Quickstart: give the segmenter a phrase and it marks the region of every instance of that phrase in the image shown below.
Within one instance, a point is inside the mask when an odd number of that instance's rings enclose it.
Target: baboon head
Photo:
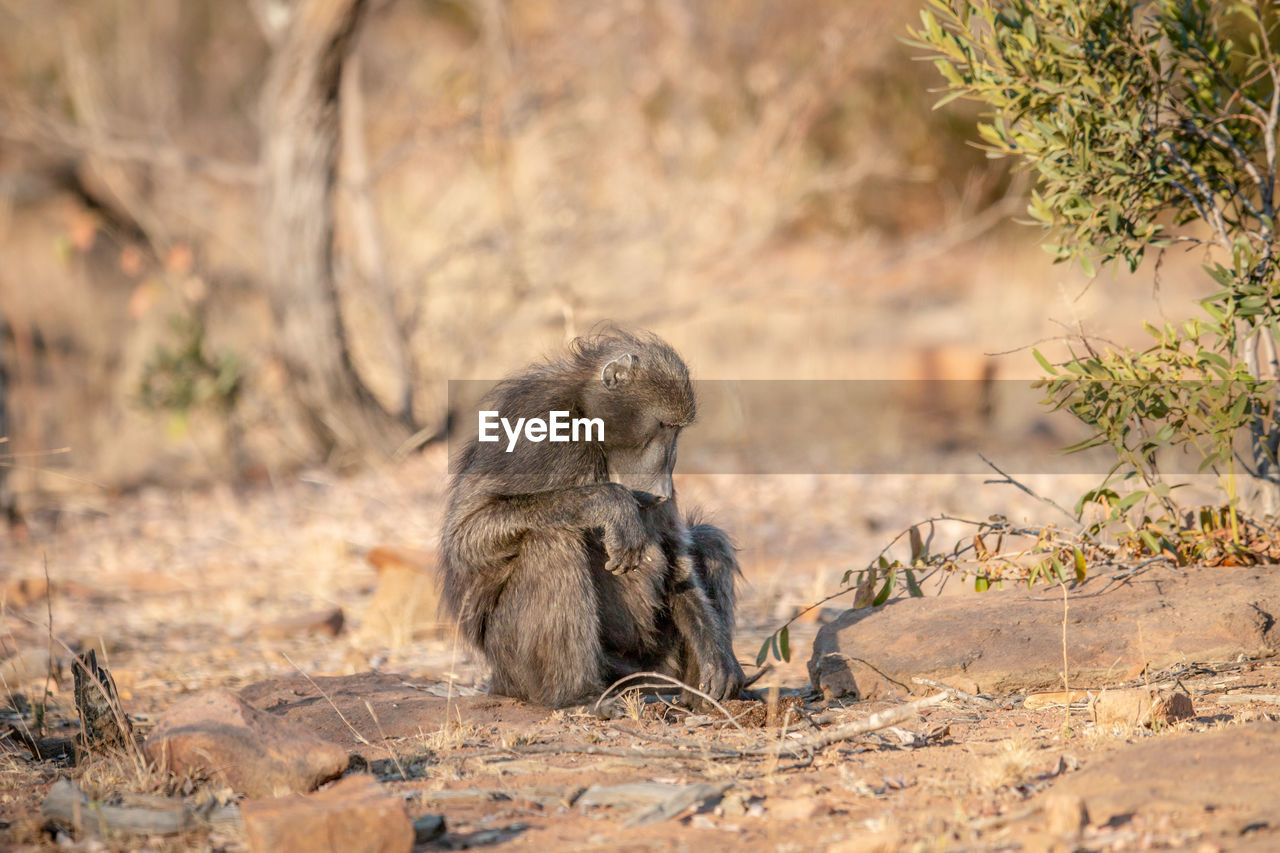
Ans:
[[[694,394],[686,366],[671,347],[656,337],[622,334],[601,352],[598,380],[592,382],[585,396],[584,405],[587,416],[603,418],[604,424],[604,444],[609,480],[660,501],[671,498],[674,494],[673,475],[680,431],[694,420],[696,410]]]

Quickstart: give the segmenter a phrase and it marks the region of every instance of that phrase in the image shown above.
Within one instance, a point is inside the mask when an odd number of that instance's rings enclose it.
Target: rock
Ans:
[[[1175,687],[1162,689],[1140,687],[1127,689],[1107,689],[1095,696],[1090,706],[1093,712],[1095,724],[1110,725],[1117,723],[1134,727],[1166,724],[1193,717],[1194,709],[1191,697],[1184,691]]]
[[[430,842],[443,835],[446,830],[446,824],[443,815],[427,814],[414,819],[412,823],[415,844],[422,844]]]
[[[364,612],[357,639],[365,645],[398,647],[421,638],[445,636],[452,624],[441,620],[439,613],[439,595],[434,568],[436,561],[435,554],[403,548],[380,546],[370,550],[365,559],[378,571],[378,582],[372,599]]]
[[[1280,809],[1275,798],[1275,768],[1280,766],[1280,722],[1256,722],[1204,732],[1170,734],[1147,738],[1091,764],[1054,784],[1054,794],[1081,796],[1086,806],[1091,824],[1098,827],[1137,814],[1150,826],[1160,821],[1171,832],[1194,829],[1196,835],[1210,841],[1219,833],[1239,844],[1239,834],[1252,825],[1280,825]]]
[[[246,801],[240,809],[251,853],[407,853],[415,844],[415,829],[407,814],[403,800],[384,791],[370,775],[356,775],[341,780],[323,791],[307,795],[298,794],[271,799]]]
[[[148,737],[144,749],[149,760],[176,774],[201,773],[220,780],[236,791],[251,797],[266,797],[313,790],[321,784],[341,774],[349,764],[346,749],[322,739],[308,729],[255,708],[227,690],[213,690],[187,699],[167,710]]]
[[[417,738],[460,718],[479,726],[500,725],[515,738],[548,718],[553,711],[504,697],[485,695],[459,695],[456,687],[450,697],[446,684],[406,678],[402,675],[370,672],[347,676],[305,678],[298,676],[265,680],[242,688],[238,695],[251,705],[297,724],[349,752],[356,752],[371,760],[388,759],[387,742],[400,738]],[[358,740],[353,728],[364,738]]]
[[[1047,794],[1043,805],[1047,830],[1055,836],[1074,836],[1080,833],[1088,823],[1088,812],[1083,798],[1075,793],[1054,793]]]
[[[1008,692],[1062,688],[1062,600],[1043,589],[1014,585],[1007,589],[954,597],[904,598],[877,609],[850,610],[818,631],[808,669],[815,687],[842,685],[827,655],[837,654],[868,669],[848,665],[862,696],[869,694],[863,672],[874,672],[891,684],[910,685],[917,676],[948,682],[958,677],[969,678],[981,692]],[[1158,669],[1186,661],[1227,660],[1267,656],[1280,649],[1280,571],[1274,567],[1230,568],[1187,567],[1178,573],[1154,571],[1093,596],[1106,582],[1097,577],[1072,590],[1068,608],[1067,639],[1070,688],[1104,683],[1129,666]]]
[[[828,700],[844,698],[854,701],[881,699],[897,699],[909,695],[910,691],[905,684],[896,683],[862,661],[837,652],[830,652],[810,663],[810,674],[815,686],[822,690]]]

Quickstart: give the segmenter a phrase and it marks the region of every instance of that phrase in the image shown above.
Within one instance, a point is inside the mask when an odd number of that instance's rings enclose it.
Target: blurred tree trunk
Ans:
[[[390,455],[414,432],[409,413],[390,414],[368,389],[354,368],[340,311],[333,263],[334,193],[338,162],[340,80],[344,61],[353,46],[355,33],[369,5],[365,0],[300,0],[290,7],[291,16],[275,44],[260,103],[261,115],[264,219],[263,230],[269,295],[277,323],[276,351],[285,366],[293,394],[307,418],[312,433],[326,454],[342,459]]]

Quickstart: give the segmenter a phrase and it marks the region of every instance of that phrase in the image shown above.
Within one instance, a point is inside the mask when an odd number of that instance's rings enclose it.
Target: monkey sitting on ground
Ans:
[[[483,652],[492,671],[491,691],[556,708],[590,702],[618,678],[649,669],[670,674],[717,700],[736,698],[746,679],[732,649],[737,561],[728,536],[714,526],[680,518],[672,478],[679,432],[695,418],[695,400],[687,369],[675,350],[656,336],[612,330],[574,341],[566,358],[532,365],[524,374],[500,382],[480,407],[512,423],[566,411],[575,419],[600,419],[603,435],[587,429],[592,441],[470,440],[456,459],[442,536],[443,598],[468,641]]]

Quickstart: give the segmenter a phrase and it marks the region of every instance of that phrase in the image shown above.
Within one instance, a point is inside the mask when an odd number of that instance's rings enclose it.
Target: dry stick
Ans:
[[[453,636],[451,646],[451,657],[449,671],[448,691],[446,697],[446,706],[444,710],[444,719],[441,725],[441,730],[450,723],[449,713],[453,705],[454,682],[458,645],[458,637],[460,629],[460,623],[455,619]]]
[[[922,677],[913,677],[912,681],[917,684],[930,687],[950,693],[953,697],[983,708],[993,709],[998,707],[998,703],[988,699],[965,692],[942,682]]]
[[[744,681],[742,689],[745,690],[755,683],[765,675],[772,671],[774,667],[772,663],[767,663],[756,672]]]
[[[391,760],[404,781],[410,781],[395,752],[386,742],[388,739],[380,724],[380,722],[370,702],[364,698],[364,703],[368,711],[383,742],[383,746],[387,751]]]
[[[1074,515],[1055,501],[1039,494],[1023,483],[1012,477],[989,460],[983,454],[978,453],[980,459],[1005,479],[1001,480],[985,480],[983,484],[1005,484],[1012,485],[1032,497],[1058,510],[1069,518],[1077,528],[1077,533],[1091,540],[1079,519]]]
[[[49,685],[54,664],[54,640],[52,626],[52,597],[53,591],[48,568],[47,552],[42,551],[44,576],[46,585],[45,590],[47,619],[48,655],[45,678],[40,703],[45,710],[41,715],[40,732],[43,737],[44,720],[47,713],[47,703],[49,692]]]
[[[1070,696],[1069,677],[1068,645],[1067,640],[1069,599],[1065,583],[1059,575],[1058,580],[1062,590],[1063,602],[1062,632],[1063,674],[1063,680],[1064,692]],[[1066,702],[1064,708],[1063,732],[1069,731],[1070,707],[1070,702]]]
[[[736,718],[716,700],[706,693],[694,688],[675,678],[664,674],[650,671],[645,671],[631,674],[616,681],[605,689],[592,707],[593,714],[598,712],[600,704],[613,689],[626,682],[637,678],[646,677],[657,678],[688,691],[704,699],[722,713],[731,724],[740,731],[745,733],[745,729],[737,723]]]

